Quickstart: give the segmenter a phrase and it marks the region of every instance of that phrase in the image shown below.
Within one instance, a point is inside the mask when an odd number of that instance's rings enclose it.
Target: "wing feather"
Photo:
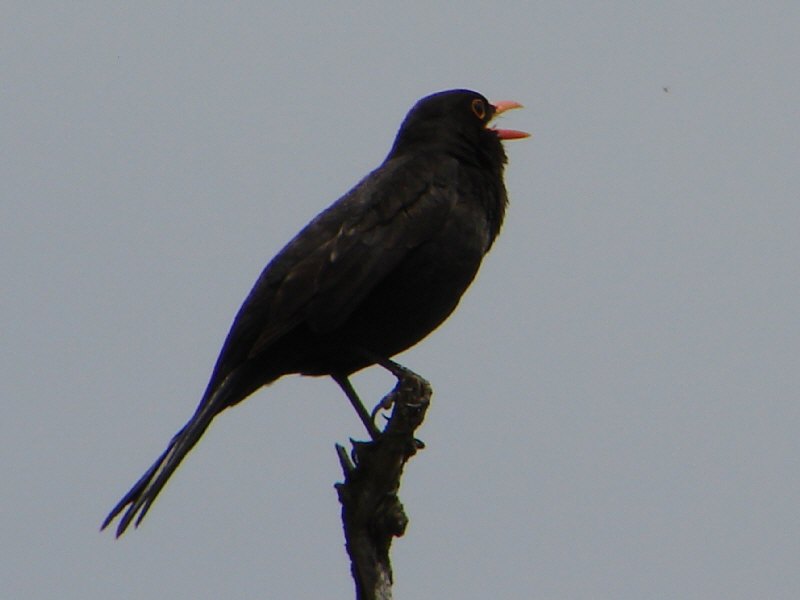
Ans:
[[[391,273],[409,251],[434,236],[443,226],[456,201],[454,180],[457,176],[457,161],[428,160],[417,156],[413,160],[389,161],[370,174],[349,192],[306,226],[265,268],[236,317],[220,354],[209,388],[219,385],[231,371],[243,362],[259,354],[300,323],[306,322],[312,330],[319,332],[333,331],[346,320],[375,286]]]

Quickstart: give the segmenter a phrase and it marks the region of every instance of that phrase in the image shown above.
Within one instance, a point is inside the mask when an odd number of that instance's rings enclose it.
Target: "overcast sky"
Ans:
[[[25,3],[11,0],[0,10],[0,276],[0,399],[0,597],[83,599],[351,598],[353,594],[333,484],[341,477],[333,445],[364,434],[344,395],[330,380],[287,377],[219,417],[164,491],[140,528],[119,541],[97,529],[106,513],[158,455],[195,408],[234,314],[263,266],[301,226],[381,162],[408,107],[428,93],[454,87],[472,87],[490,98],[519,100],[528,108],[505,116],[503,126],[533,131],[533,139],[508,144],[510,207],[502,234],[453,318],[400,360],[432,381],[436,395],[420,435],[428,447],[410,462],[400,491],[412,524],[392,549],[397,598],[688,599],[796,598],[800,583],[800,108],[800,3],[789,2],[533,3],[276,3]],[[378,368],[354,378],[364,398],[376,401],[394,382]]]

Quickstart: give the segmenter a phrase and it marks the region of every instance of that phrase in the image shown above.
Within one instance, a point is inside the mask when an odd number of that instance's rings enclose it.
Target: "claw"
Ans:
[[[381,357],[367,350],[359,349],[360,353],[365,357],[388,370],[397,378],[397,383],[392,391],[385,395],[370,413],[366,410],[346,375],[338,374],[332,374],[333,378],[346,394],[373,440],[377,440],[381,435],[381,431],[375,423],[378,415],[382,411],[389,411],[394,405],[396,395],[404,391],[409,391],[420,397],[431,395],[431,387],[428,381],[406,367],[389,359]],[[388,421],[390,417],[384,417]]]
[[[374,423],[379,413],[383,410],[387,410],[391,409],[394,404],[394,391],[392,391],[379,401],[373,409],[371,413],[371,418]]]
[[[397,382],[393,390],[384,396],[381,400],[372,410],[370,415],[373,425],[380,411],[388,411],[394,406],[396,395],[404,391],[410,391],[419,396],[430,395],[431,391],[429,382],[411,370],[389,359],[381,359],[375,358],[376,362],[391,372],[397,378]],[[389,417],[383,415],[387,422]]]

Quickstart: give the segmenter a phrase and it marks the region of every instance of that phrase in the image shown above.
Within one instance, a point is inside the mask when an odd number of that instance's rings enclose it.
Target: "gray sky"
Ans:
[[[334,484],[340,476],[333,443],[364,435],[344,396],[330,380],[286,378],[220,417],[174,477],[141,527],[118,542],[97,530],[101,520],[194,410],[233,316],[262,267],[300,227],[383,159],[405,112],[422,95],[453,87],[472,87],[491,98],[519,100],[528,108],[505,117],[505,126],[534,131],[534,139],[510,144],[507,184],[512,202],[504,231],[451,321],[400,360],[432,380],[436,396],[421,434],[428,448],[410,463],[401,492],[412,526],[393,549],[397,598],[794,599],[800,586],[800,276],[800,168],[800,5],[796,2],[534,3],[368,6],[333,3],[226,5],[214,8],[174,3],[12,3],[0,18],[0,137],[1,393],[5,413],[0,423],[0,595],[4,598],[352,598]],[[355,378],[363,397],[377,400],[394,382],[375,368]]]

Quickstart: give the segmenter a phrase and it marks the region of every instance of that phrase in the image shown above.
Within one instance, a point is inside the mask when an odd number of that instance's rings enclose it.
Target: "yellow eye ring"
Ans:
[[[471,104],[471,109],[478,119],[483,120],[486,116],[486,110],[485,103],[480,99],[475,98]]]

